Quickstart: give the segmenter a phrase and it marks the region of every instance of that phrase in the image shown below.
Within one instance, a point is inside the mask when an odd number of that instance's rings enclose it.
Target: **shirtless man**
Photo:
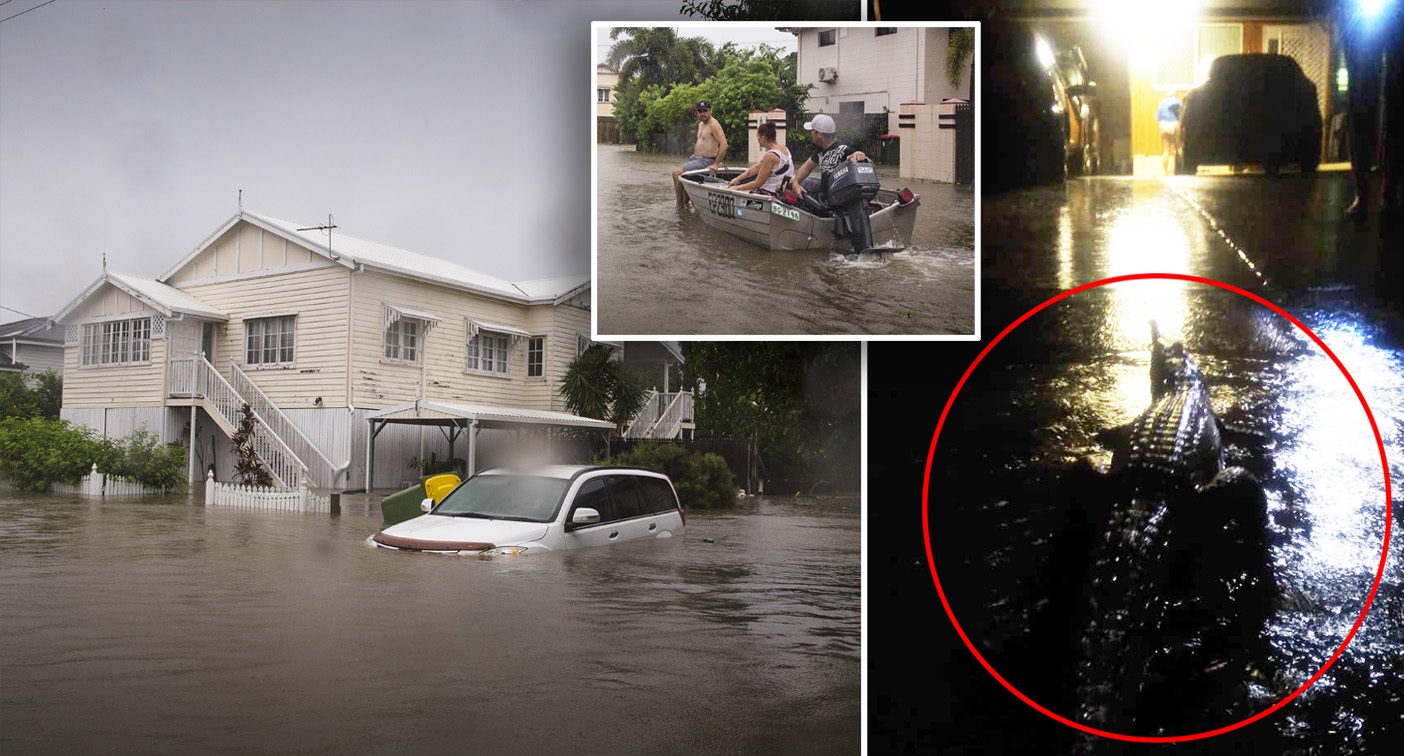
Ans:
[[[711,105],[706,101],[699,101],[696,107],[699,122],[695,147],[689,160],[673,171],[673,182],[678,210],[683,209],[687,202],[687,195],[681,184],[680,175],[684,172],[701,168],[716,169],[720,168],[727,149],[727,142],[720,124],[711,115]]]

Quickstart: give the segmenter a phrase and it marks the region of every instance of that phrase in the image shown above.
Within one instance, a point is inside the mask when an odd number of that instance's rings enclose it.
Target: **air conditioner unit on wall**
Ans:
[[[826,83],[831,83],[837,81],[837,71],[836,67],[821,67],[819,70],[819,81]]]

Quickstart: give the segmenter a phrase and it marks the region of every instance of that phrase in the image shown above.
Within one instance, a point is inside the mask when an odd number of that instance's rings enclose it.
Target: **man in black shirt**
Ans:
[[[831,115],[819,114],[810,122],[804,124],[804,128],[810,132],[811,139],[816,148],[815,152],[795,173],[795,183],[796,191],[801,197],[808,193],[816,193],[822,201],[826,196],[831,172],[845,160],[854,161],[868,160],[864,153],[837,141],[836,136],[836,125]],[[817,178],[809,176],[817,166],[820,170],[821,177]]]

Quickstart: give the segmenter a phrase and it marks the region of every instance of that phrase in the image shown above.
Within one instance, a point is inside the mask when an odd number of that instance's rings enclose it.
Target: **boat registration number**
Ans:
[[[708,198],[709,210],[715,215],[725,217],[733,217],[737,215],[735,204],[735,199],[731,196],[708,192]]]
[[[772,201],[770,204],[771,212],[776,215],[795,221],[799,221],[800,215],[797,209],[788,207],[778,202]]]

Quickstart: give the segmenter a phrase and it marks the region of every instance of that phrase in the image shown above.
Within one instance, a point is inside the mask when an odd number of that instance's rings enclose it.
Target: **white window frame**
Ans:
[[[510,367],[511,355],[513,351],[513,337],[508,334],[481,328],[467,343],[467,354],[465,372],[472,374],[499,377],[507,377]]]
[[[149,314],[137,317],[108,319],[82,325],[79,346],[79,367],[108,367],[150,364],[152,332],[152,318]]]
[[[382,362],[417,366],[422,364],[425,337],[428,330],[427,323],[423,319],[407,316],[403,316],[386,326],[383,333],[382,352]],[[408,338],[415,342],[411,346],[405,343]],[[406,357],[405,352],[412,350],[413,355]]]
[[[526,358],[526,380],[531,381],[542,381],[546,380],[545,371],[545,353],[546,335],[536,334],[527,337]],[[535,367],[537,374],[532,374]]]
[[[597,104],[609,104],[610,102],[611,87],[597,87]]]
[[[257,370],[266,369],[286,369],[294,366],[296,358],[296,313],[252,317],[244,319],[243,362],[245,368]],[[256,344],[251,344],[251,339],[256,336],[257,340]],[[275,359],[267,360],[270,351]],[[274,330],[269,333],[269,326],[274,326]],[[269,342],[270,336],[274,342]]]

